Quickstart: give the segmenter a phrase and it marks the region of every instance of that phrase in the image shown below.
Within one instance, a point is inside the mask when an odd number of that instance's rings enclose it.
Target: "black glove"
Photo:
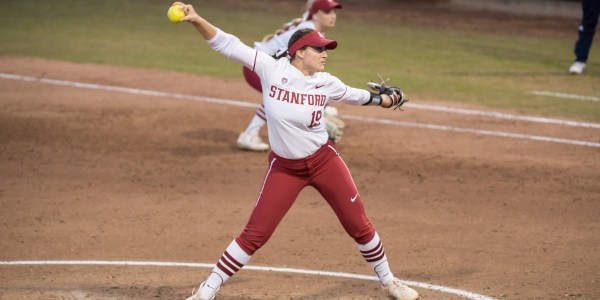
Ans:
[[[383,81],[379,84],[371,81],[367,83],[369,87],[380,95],[385,94],[389,96],[392,100],[392,105],[386,108],[394,107],[394,110],[401,107],[405,103],[409,101],[401,89],[397,87],[390,87],[386,86],[385,81]]]

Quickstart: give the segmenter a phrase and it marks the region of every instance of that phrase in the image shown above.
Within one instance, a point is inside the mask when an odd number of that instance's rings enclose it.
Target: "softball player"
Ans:
[[[294,19],[286,24],[280,29],[273,34],[268,35],[260,42],[254,42],[254,48],[272,56],[276,55],[281,49],[287,49],[287,45],[290,38],[296,30],[304,28],[310,28],[322,33],[335,26],[336,18],[336,14],[335,10],[343,7],[340,4],[332,0],[309,0],[307,3],[306,11],[301,18]],[[263,142],[259,135],[260,130],[264,125],[266,121],[264,106],[262,104],[245,130],[238,136],[237,143],[238,148],[245,150],[256,151],[265,151],[269,149],[269,145]],[[244,66],[243,69],[243,75],[248,84],[258,91],[262,93],[262,88],[259,76],[252,70]]]
[[[589,53],[593,40],[600,15],[600,0],[582,0],[582,19],[579,28],[579,36],[574,46],[575,61],[569,69],[569,73],[574,74],[580,74],[584,72],[588,58]]]
[[[266,243],[303,188],[310,185],[317,189],[334,211],[345,230],[355,241],[359,251],[378,277],[385,292],[394,299],[411,300],[418,299],[418,292],[400,283],[391,272],[381,240],[366,215],[361,198],[347,167],[328,138],[322,119],[325,104],[329,101],[337,101],[355,105],[379,105],[387,108],[400,105],[404,102],[404,94],[398,89],[388,89],[385,93],[373,94],[368,91],[347,86],[337,78],[323,71],[328,56],[327,51],[337,48],[337,42],[323,38],[318,32],[308,29],[298,30],[288,41],[288,58],[277,59],[244,45],[239,39],[216,28],[197,14],[191,5],[175,2],[184,7],[187,16],[181,21],[191,22],[214,50],[256,72],[261,79],[269,138],[272,148],[264,181],[253,211],[242,233],[231,242],[206,280],[201,283],[199,289],[187,300],[213,299],[222,285],[248,262],[253,254]]]

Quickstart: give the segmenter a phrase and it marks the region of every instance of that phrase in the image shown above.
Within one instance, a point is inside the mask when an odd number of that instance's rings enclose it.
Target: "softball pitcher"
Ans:
[[[310,28],[322,33],[334,27],[336,22],[336,9],[343,8],[340,4],[332,0],[308,0],[306,5],[306,10],[302,17],[293,20],[285,24],[283,28],[279,29],[275,33],[265,36],[261,42],[254,42],[254,48],[267,54],[274,56],[282,49],[287,49],[287,45],[290,38],[296,30],[304,28]],[[259,135],[260,129],[264,126],[266,121],[264,106],[263,104],[257,110],[251,121],[243,132],[238,136],[237,143],[238,148],[243,150],[258,151],[265,151],[269,149],[269,145],[263,142]],[[344,124],[342,120],[334,116],[330,112],[332,108],[328,108],[325,120],[330,137],[334,141],[340,141],[343,132]],[[243,73],[245,79],[249,85],[262,94],[262,88],[259,76],[252,70],[244,66]]]
[[[277,59],[244,45],[239,39],[218,29],[197,14],[192,6],[176,2],[184,7],[187,16],[182,21],[191,23],[214,50],[254,71],[261,79],[269,138],[272,150],[263,184],[248,222],[240,235],[230,243],[206,280],[201,283],[198,290],[187,300],[213,299],[220,288],[227,280],[248,263],[253,254],[266,243],[303,188],[312,185],[324,198],[332,208],[345,230],[355,241],[359,252],[377,275],[385,292],[394,299],[409,300],[418,299],[418,293],[400,282],[391,272],[381,240],[365,213],[362,200],[348,169],[328,137],[323,121],[323,110],[328,101],[342,102],[353,105],[379,105],[387,108],[400,106],[406,101],[400,89],[377,86],[381,93],[373,94],[368,91],[347,86],[337,78],[323,71],[328,55],[327,51],[337,48],[337,42],[323,38],[320,33],[309,29],[302,29],[293,34],[288,43],[288,57]]]

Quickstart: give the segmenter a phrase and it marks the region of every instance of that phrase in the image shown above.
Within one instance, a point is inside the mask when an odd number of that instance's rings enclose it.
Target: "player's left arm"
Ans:
[[[405,99],[404,93],[399,88],[387,87],[382,88],[375,93],[362,89],[354,88],[346,85],[335,76],[331,76],[329,85],[332,90],[331,96],[331,100],[341,102],[352,105],[370,105],[381,106],[385,108],[388,108],[396,106],[400,106],[404,103]]]

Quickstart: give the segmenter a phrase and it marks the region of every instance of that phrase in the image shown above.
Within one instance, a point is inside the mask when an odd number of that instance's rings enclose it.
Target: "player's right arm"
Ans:
[[[185,11],[186,16],[180,20],[183,22],[188,22],[192,24],[196,29],[204,38],[206,40],[210,40],[215,37],[218,29],[210,23],[198,15],[192,5],[187,5],[181,2],[174,2],[173,5],[178,5],[182,6],[184,13]]]
[[[265,61],[273,60],[271,57],[248,46],[243,43],[236,37],[222,31],[200,16],[195,11],[192,5],[187,5],[180,2],[175,2],[174,5],[181,5],[186,15],[181,21],[191,23],[214,50],[229,58],[242,64],[254,71],[257,66],[257,62],[265,63]]]

